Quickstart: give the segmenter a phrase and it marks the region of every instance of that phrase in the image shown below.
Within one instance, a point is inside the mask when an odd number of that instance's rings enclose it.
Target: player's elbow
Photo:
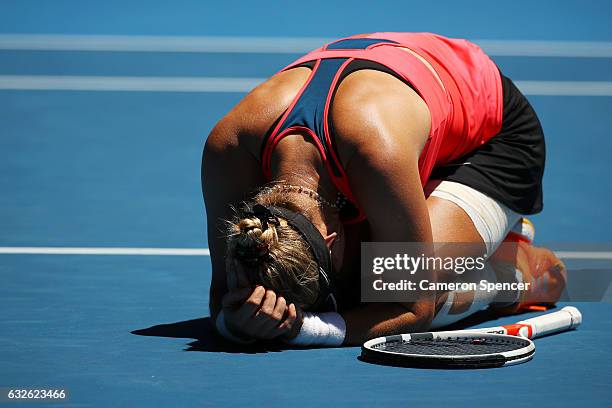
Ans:
[[[207,184],[212,184],[211,181],[219,178],[220,174],[227,164],[228,157],[237,145],[234,129],[229,121],[225,117],[215,126],[208,136],[204,144],[201,165],[201,178],[203,191],[206,191]],[[216,188],[215,184],[213,187]]]
[[[222,119],[211,131],[205,141],[203,152],[203,165],[216,159],[221,159],[224,154],[231,145],[230,134],[228,130],[227,119]]]

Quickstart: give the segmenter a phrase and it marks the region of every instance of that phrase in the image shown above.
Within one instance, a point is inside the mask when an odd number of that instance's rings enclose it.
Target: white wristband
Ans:
[[[226,339],[236,343],[243,344],[251,344],[255,342],[255,339],[247,339],[239,337],[230,332],[225,323],[223,310],[217,315],[215,324],[217,330],[220,335]]]
[[[293,339],[287,341],[288,344],[296,346],[319,346],[336,347],[342,345],[346,334],[346,325],[344,320],[341,315],[335,312],[313,313],[303,312],[303,324],[297,336]]]

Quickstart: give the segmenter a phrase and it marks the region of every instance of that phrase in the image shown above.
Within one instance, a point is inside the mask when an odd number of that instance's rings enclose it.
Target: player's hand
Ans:
[[[244,267],[240,261],[233,259],[228,258],[226,261],[226,280],[227,288],[231,291],[235,289],[242,288],[252,288],[253,284],[250,280],[247,273],[245,272]]]
[[[231,290],[223,297],[223,307],[226,326],[232,332],[242,337],[271,340],[283,336],[296,336],[301,325],[301,321],[298,317],[299,312],[294,304],[288,304],[282,296],[277,296],[274,291],[259,286],[253,288],[240,288]]]

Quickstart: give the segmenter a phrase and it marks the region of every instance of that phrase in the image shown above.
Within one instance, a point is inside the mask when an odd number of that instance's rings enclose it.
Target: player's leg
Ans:
[[[562,261],[548,248],[534,246],[528,236],[533,234],[518,233],[511,231],[506,239],[490,259],[490,263],[494,268],[498,277],[503,276],[510,277],[515,276],[523,283],[529,285],[526,289],[518,292],[510,299],[505,299],[494,303],[490,306],[500,315],[517,313],[525,309],[544,310],[558,301],[567,282],[566,268]],[[530,224],[523,223],[523,230],[533,228]]]
[[[466,242],[474,242],[476,230],[490,256],[497,249],[521,214],[535,214],[542,210],[542,179],[545,161],[545,143],[543,130],[534,109],[510,79],[502,75],[503,101],[503,118],[501,130],[496,136],[472,152],[457,160],[435,168],[431,178],[446,180],[430,195],[434,233],[434,240],[451,241],[457,237]],[[503,258],[497,253],[496,270],[488,267],[487,272],[496,272],[491,279],[501,275],[501,280],[520,279],[526,281],[544,281],[551,284],[547,287],[541,286],[545,296],[554,301],[558,296],[559,288],[563,287],[562,264],[549,250],[535,248],[527,242],[518,244],[504,245]],[[512,312],[536,299],[537,292],[524,291],[518,294],[516,299],[497,299],[496,306],[500,306],[499,312]],[[462,221],[457,209],[452,207],[451,203],[464,212],[473,223]],[[465,310],[470,301],[458,302],[454,304],[463,304]],[[444,204],[436,198],[452,202]],[[457,228],[452,227],[451,222],[457,222]],[[472,306],[466,313],[474,311]]]
[[[472,271],[456,278],[471,282],[479,282],[483,280],[493,283],[503,282],[510,283],[530,283],[527,290],[506,291],[502,292],[487,290],[454,291],[442,294],[438,299],[433,327],[439,327],[453,323],[489,306],[500,314],[514,313],[528,306],[544,304],[554,304],[559,297],[565,285],[565,269],[562,262],[550,250],[533,246],[532,242],[535,232],[531,223],[496,200],[462,183],[446,182],[430,182],[428,202],[434,242],[471,244],[469,250],[463,256],[480,256],[484,253],[487,260],[484,270]]]
[[[458,243],[462,251],[461,256],[479,257],[484,255],[487,260],[496,250],[516,223],[521,219],[521,215],[509,209],[502,204],[466,185],[453,182],[431,181],[426,188],[428,195],[427,203],[432,225],[433,240],[437,243]],[[496,301],[496,291],[473,291],[452,291],[438,296],[433,327],[440,327],[453,323],[489,306]],[[452,273],[440,279],[450,281],[462,279],[471,282],[479,282],[483,280],[490,282],[497,282],[496,272],[492,265],[487,261],[484,269],[468,271],[461,276]]]

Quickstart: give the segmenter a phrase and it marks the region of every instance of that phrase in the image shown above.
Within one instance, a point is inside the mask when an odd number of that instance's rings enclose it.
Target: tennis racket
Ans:
[[[582,323],[582,316],[578,308],[567,306],[558,311],[527,319],[510,325],[478,329],[405,334],[375,338],[365,342],[362,348],[361,359],[370,362],[387,365],[429,368],[490,368],[523,363],[532,359],[535,352],[535,346],[532,339],[575,328]]]

